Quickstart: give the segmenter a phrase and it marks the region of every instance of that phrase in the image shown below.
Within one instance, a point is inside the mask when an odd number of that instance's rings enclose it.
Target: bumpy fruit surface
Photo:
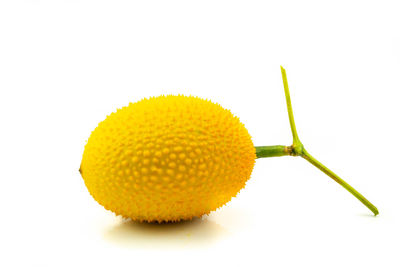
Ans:
[[[250,135],[242,123],[229,111],[216,104],[196,97],[178,96],[161,96],[143,100],[120,109],[108,116],[92,133],[85,147],[80,171],[90,194],[103,206],[119,215],[141,221],[178,221],[200,216],[216,209],[226,203],[244,187],[251,174],[256,159],[255,150]]]

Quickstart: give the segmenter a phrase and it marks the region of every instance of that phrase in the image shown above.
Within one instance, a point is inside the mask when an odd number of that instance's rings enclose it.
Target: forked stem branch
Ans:
[[[375,216],[379,214],[379,212],[377,208],[361,194],[351,186],[332,171],[325,166],[313,157],[305,150],[303,145],[299,139],[295,125],[288,84],[287,79],[286,73],[285,69],[281,65],[281,70],[287,106],[287,109],[293,138],[293,142],[292,146],[264,146],[256,147],[256,154],[257,158],[268,157],[273,157],[289,155],[294,156],[300,156],[305,159],[309,162],[327,175],[342,186],[365,205],[368,208],[373,212]]]
[[[289,115],[289,120],[293,138],[293,145],[297,144],[297,145],[301,144],[301,143],[298,136],[297,131],[295,124],[293,112],[290,95],[287,78],[286,71],[281,65],[281,67],[282,78],[283,82],[285,95],[287,107],[288,117]]]
[[[335,181],[341,185],[354,196],[373,212],[375,216],[379,214],[379,212],[377,208],[360,193],[351,186],[332,171],[325,166],[313,157],[304,149],[303,148],[303,153],[301,156],[309,162],[327,175]]]

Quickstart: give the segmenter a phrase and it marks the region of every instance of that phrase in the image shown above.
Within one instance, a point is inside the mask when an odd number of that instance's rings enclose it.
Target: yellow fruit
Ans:
[[[178,96],[161,96],[143,100],[118,110],[107,117],[92,133],[85,147],[80,171],[90,194],[103,206],[119,215],[141,221],[176,221],[189,219],[207,214],[226,203],[240,191],[250,177],[256,158],[255,149],[250,136],[243,124],[229,111],[216,104],[196,97]]]

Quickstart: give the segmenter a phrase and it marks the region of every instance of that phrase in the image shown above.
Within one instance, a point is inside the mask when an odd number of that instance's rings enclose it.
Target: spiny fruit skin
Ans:
[[[85,147],[80,171],[90,193],[97,202],[118,215],[140,221],[156,222],[180,221],[202,216],[225,204],[241,190],[250,177],[256,158],[254,145],[248,132],[242,123],[231,112],[212,102],[195,97],[169,95],[145,99],[118,110],[107,117],[92,133]]]

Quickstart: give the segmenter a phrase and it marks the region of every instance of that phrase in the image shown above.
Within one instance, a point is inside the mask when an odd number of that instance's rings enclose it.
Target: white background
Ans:
[[[77,1],[12,1],[2,0],[0,4],[0,193],[1,213],[0,228],[0,266],[353,266],[400,266],[400,182],[399,167],[400,25],[398,1],[172,1]],[[381,210],[377,218],[344,189],[301,158],[278,158],[257,160],[251,179],[238,196],[221,209],[193,222],[168,225],[150,225],[125,222],[97,204],[88,193],[78,171],[85,142],[98,123],[118,108],[146,97],[164,94],[190,94],[213,100],[238,115],[251,134],[255,145],[290,145],[291,140],[279,65],[286,66],[299,135],[308,151],[364,194]]]

